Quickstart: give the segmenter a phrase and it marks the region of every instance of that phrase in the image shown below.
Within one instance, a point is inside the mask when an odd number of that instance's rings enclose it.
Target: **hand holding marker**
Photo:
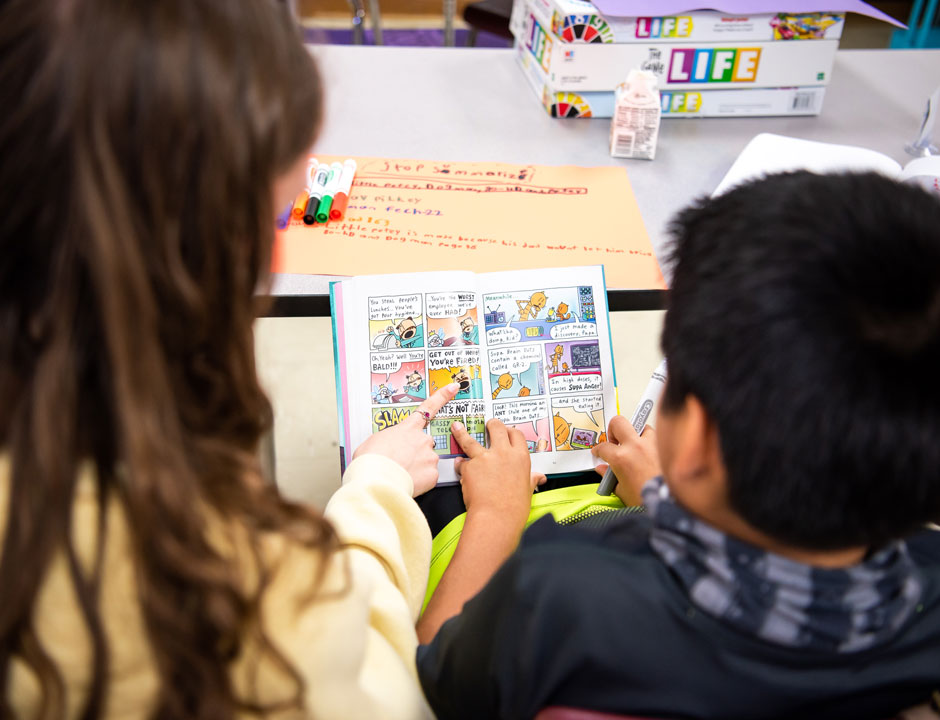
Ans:
[[[665,385],[667,373],[666,359],[663,359],[654,371],[648,384],[634,412],[631,422],[637,434],[641,435],[652,413]],[[609,465],[595,493],[602,496],[610,496],[618,483],[615,473]]]

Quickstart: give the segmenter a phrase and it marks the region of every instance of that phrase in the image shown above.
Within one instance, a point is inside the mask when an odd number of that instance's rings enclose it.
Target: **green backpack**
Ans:
[[[551,514],[557,524],[566,525],[578,523],[602,514],[613,513],[617,515],[644,511],[641,506],[626,507],[616,495],[600,496],[596,494],[598,483],[559,488],[533,494],[530,512],[526,523],[526,527],[547,514]],[[466,520],[466,513],[462,513],[449,522],[433,539],[429,578],[422,613],[438,585],[455,551]]]

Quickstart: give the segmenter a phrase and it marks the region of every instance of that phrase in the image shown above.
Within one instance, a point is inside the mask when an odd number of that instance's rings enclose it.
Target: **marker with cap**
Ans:
[[[304,214],[308,198],[309,197],[305,188],[299,192],[293,204],[291,213],[293,217],[302,218]]]
[[[330,218],[334,220],[342,219],[347,206],[348,198],[357,168],[357,164],[355,160],[351,159],[347,159],[343,165],[342,175],[339,181],[338,187],[334,196],[330,213]]]
[[[293,205],[291,202],[285,208],[283,212],[277,216],[276,221],[276,226],[278,229],[282,229],[286,228],[289,222]]]
[[[664,358],[653,372],[650,380],[634,412],[631,423],[638,435],[641,435],[652,413],[665,385],[667,374],[667,365]],[[609,465],[596,491],[597,495],[606,496],[611,495],[619,481]]]
[[[338,162],[333,162],[330,167],[330,171],[327,179],[325,191],[316,214],[317,222],[322,223],[326,223],[330,218],[330,212],[333,199],[337,189],[342,171],[342,165]]]
[[[310,178],[310,183],[308,187],[309,196],[303,220],[305,224],[310,225],[316,223],[316,216],[320,201],[322,197],[329,171],[329,166],[324,163],[318,163],[315,167],[311,167]]]
[[[313,208],[311,213],[309,209],[311,193],[315,190],[314,179],[318,165],[317,158],[311,157],[308,163],[307,176],[307,183],[306,188],[307,198],[302,216],[303,222],[308,225],[312,225],[315,221],[315,216],[316,204]]]

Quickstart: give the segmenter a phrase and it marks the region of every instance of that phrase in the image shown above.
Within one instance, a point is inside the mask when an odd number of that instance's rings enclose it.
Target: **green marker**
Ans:
[[[334,171],[330,170],[326,181],[326,185],[316,213],[316,221],[319,223],[326,223],[329,218],[329,210],[332,203],[333,192],[330,189],[333,184]]]
[[[321,223],[325,223],[329,220],[331,207],[339,182],[342,171],[342,165],[338,162],[334,162],[330,167],[330,171],[326,182],[326,186],[322,197],[320,201],[316,215],[317,222]]]

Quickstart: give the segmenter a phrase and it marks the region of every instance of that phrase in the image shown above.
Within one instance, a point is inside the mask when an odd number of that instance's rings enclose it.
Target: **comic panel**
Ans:
[[[464,424],[469,434],[481,444],[485,445],[485,429],[484,406],[482,399],[470,399],[468,400],[454,400],[446,404],[430,422],[429,431],[435,444],[435,450],[442,458],[461,456],[465,455],[450,432],[450,427],[453,422],[458,420]]]
[[[417,409],[418,405],[413,405],[409,406],[398,406],[372,407],[372,432],[375,433],[401,423],[405,420]]]
[[[544,398],[531,398],[493,404],[493,416],[503,422],[508,426],[519,429],[525,438],[530,453],[551,451],[551,435],[548,414],[548,401]]]
[[[518,346],[495,348],[488,351],[489,368],[493,399],[504,399],[514,397],[524,397],[544,394],[544,379],[541,349],[536,345]]]
[[[553,394],[564,393],[598,391],[602,389],[602,382],[599,344],[597,340],[578,340],[544,344],[548,371],[549,392]]]
[[[483,387],[479,348],[466,346],[454,346],[449,348],[433,349],[428,350],[428,373],[431,393],[453,382],[458,382],[460,387],[455,399],[462,399],[473,398],[479,399],[483,397]]]
[[[488,344],[492,345],[597,336],[596,313],[592,286],[576,286],[560,288],[549,288],[530,291],[516,291],[484,295],[484,322]]]
[[[412,403],[425,399],[427,395],[426,373],[423,350],[373,352],[370,354],[371,374],[371,388],[370,393],[373,404],[387,404]]]
[[[431,348],[458,345],[479,345],[479,334],[478,319],[474,293],[469,291],[457,291],[444,293],[428,293],[426,297],[427,305],[427,323],[428,329],[427,346]]]
[[[369,312],[370,350],[385,350],[419,348],[424,347],[425,331],[422,310],[422,297],[420,293],[415,294],[368,297]]]
[[[562,396],[552,398],[554,449],[560,451],[586,449],[606,440],[606,422],[603,410],[603,397],[600,393],[588,395]]]

